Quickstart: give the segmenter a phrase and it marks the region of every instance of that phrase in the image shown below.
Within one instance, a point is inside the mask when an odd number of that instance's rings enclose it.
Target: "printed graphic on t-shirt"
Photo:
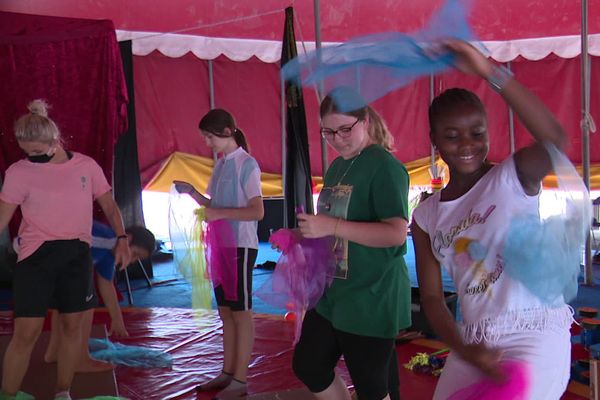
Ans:
[[[504,263],[501,256],[497,254],[495,262],[488,268],[486,264],[486,257],[489,261],[490,249],[485,245],[476,239],[477,235],[469,235],[469,231],[472,227],[485,224],[497,206],[493,204],[479,210],[470,209],[464,217],[460,219],[446,231],[436,230],[433,236],[432,247],[436,255],[441,259],[452,257],[448,261],[454,265],[458,272],[466,278],[469,282],[464,289],[466,295],[492,294],[492,286],[500,277],[504,268]]]
[[[465,294],[470,295],[475,295],[485,293],[491,296],[491,289],[493,284],[498,280],[502,273],[504,268],[504,264],[502,258],[497,254],[496,261],[493,269],[489,272],[485,265],[485,260],[487,256],[488,250],[483,244],[469,237],[464,236],[456,239],[453,245],[454,252],[452,260],[462,273],[470,275],[470,281],[465,290]]]
[[[347,219],[348,208],[353,188],[351,185],[339,185],[331,187],[324,187],[320,194],[317,207],[318,213],[340,218]],[[348,240],[335,237],[334,252],[337,260],[335,278],[343,279],[347,279],[348,275]]]
[[[501,276],[503,272],[504,266],[502,258],[497,254],[496,262],[493,270],[488,272],[487,270],[483,269],[476,271],[477,274],[473,280],[469,283],[465,289],[465,295],[476,295],[486,293],[491,296],[492,292],[492,286]]]
[[[453,242],[456,236],[470,228],[471,226],[479,224],[485,224],[486,220],[495,209],[497,205],[490,205],[483,213],[475,212],[471,209],[465,218],[460,220],[457,224],[453,226],[445,233],[440,230],[436,230],[433,236],[432,247],[437,255],[443,258],[442,250],[449,248]]]

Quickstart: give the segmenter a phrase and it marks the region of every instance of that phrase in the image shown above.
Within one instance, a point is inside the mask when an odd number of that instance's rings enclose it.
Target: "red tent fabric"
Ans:
[[[160,161],[166,159],[173,151],[181,151],[210,157],[210,150],[205,146],[197,129],[197,122],[209,108],[207,73],[189,74],[184,78],[182,68],[192,68],[196,65],[206,68],[206,61],[187,54],[184,62],[154,52],[146,56],[135,56],[136,106],[138,113],[138,130],[140,162],[143,182],[148,182],[160,166]],[[214,61],[215,99],[216,106],[228,109],[235,115],[241,128],[248,136],[252,151],[264,172],[281,173],[281,125],[278,65],[259,62],[255,59],[240,63],[221,57]],[[539,95],[558,117],[570,136],[569,158],[576,163],[581,163],[580,104],[581,92],[579,59],[563,59],[553,56],[539,61],[516,60],[511,66],[518,78]],[[430,152],[428,133],[427,112],[429,101],[429,80],[425,78],[392,93],[373,104],[382,115],[396,139],[396,157],[405,162],[428,156]],[[498,161],[510,154],[508,110],[502,99],[483,82],[454,72],[450,72],[435,78],[434,87],[436,94],[447,88],[459,86],[474,90],[486,104],[490,124],[491,160]],[[320,140],[318,129],[318,110],[316,96],[311,90],[305,90],[312,170],[315,175],[322,174]],[[590,138],[591,162],[600,163],[600,137],[592,134]],[[530,136],[517,121],[515,128],[515,140],[518,148],[530,142]],[[600,92],[592,88],[592,116],[600,115]],[[592,76],[600,76],[600,58],[592,57]],[[152,65],[152,79],[143,71]],[[192,82],[203,79],[203,90]],[[181,80],[187,81],[189,85],[179,84]],[[162,60],[159,67],[156,60]]]
[[[230,109],[248,136],[254,154],[264,172],[281,173],[281,133],[280,94],[277,61],[279,52],[272,41],[280,41],[283,29],[284,8],[289,5],[289,0],[231,0],[225,4],[208,0],[183,0],[173,3],[156,0],[132,0],[127,2],[83,0],[3,0],[0,10],[78,17],[113,19],[120,38],[134,37],[134,68],[140,166],[143,182],[147,182],[172,152],[179,151],[207,156],[211,154],[198,135],[197,122],[209,108],[208,59],[212,59],[215,85],[215,106]],[[557,0],[550,3],[540,0],[474,0],[470,21],[478,37],[486,42],[496,60],[503,61],[511,60],[516,76],[540,96],[558,116],[571,137],[570,158],[577,163],[581,162],[580,119],[579,36],[581,23],[580,0]],[[329,0],[321,3],[322,39],[327,42],[344,41],[353,36],[387,30],[411,31],[420,28],[443,0]],[[396,156],[404,162],[430,155],[426,112],[430,94],[429,79],[422,79],[379,100],[374,106],[386,120],[396,139]],[[490,159],[497,161],[509,155],[508,112],[501,99],[482,83],[451,72],[434,78],[434,93],[457,84],[472,89],[484,99],[490,121],[491,148]],[[306,90],[306,95],[312,172],[317,175],[322,173],[316,96]],[[297,21],[296,29],[299,40],[314,41],[313,1],[294,2]],[[600,52],[600,3],[589,2],[589,30],[592,48],[592,77],[597,75]],[[600,162],[600,148],[597,136],[591,135],[591,162]],[[516,129],[517,148],[528,142],[528,135],[517,122]],[[592,115],[597,116],[600,110],[599,91],[592,88]]]
[[[299,23],[296,28],[302,33],[300,40],[314,41],[314,24],[313,1],[309,0],[291,2],[287,0],[230,0],[226,1],[202,0],[180,0],[173,2],[158,0],[99,1],[93,0],[3,0],[0,9],[4,11],[95,19],[112,19],[117,29],[133,31],[175,32],[219,38],[281,40],[283,10],[292,4]],[[475,32],[481,40],[509,40],[570,35],[580,35],[581,18],[580,14],[581,0],[554,0],[550,2],[543,0],[472,0],[473,8],[470,20]],[[383,31],[408,31],[419,29],[432,13],[445,0],[321,0],[321,27],[323,40],[331,42],[344,41],[354,36]],[[600,33],[600,2],[590,1],[590,33]]]

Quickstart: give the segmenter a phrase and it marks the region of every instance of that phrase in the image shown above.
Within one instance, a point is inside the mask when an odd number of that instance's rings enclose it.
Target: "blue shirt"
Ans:
[[[92,227],[92,239],[91,254],[96,272],[102,277],[107,280],[112,281],[115,270],[115,260],[113,252],[117,240],[115,232],[108,226],[94,220]]]

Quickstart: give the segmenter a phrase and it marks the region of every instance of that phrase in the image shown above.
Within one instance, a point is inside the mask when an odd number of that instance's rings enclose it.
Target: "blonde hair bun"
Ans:
[[[60,136],[60,132],[53,120],[48,117],[48,110],[50,107],[47,102],[41,99],[37,99],[30,102],[27,106],[29,112],[19,118],[14,124],[15,138],[19,141],[38,141],[47,143],[51,143],[57,141],[61,141]]]
[[[41,99],[37,99],[30,102],[27,107],[31,114],[38,115],[45,117],[49,116],[48,115],[48,110],[49,106],[47,102]]]

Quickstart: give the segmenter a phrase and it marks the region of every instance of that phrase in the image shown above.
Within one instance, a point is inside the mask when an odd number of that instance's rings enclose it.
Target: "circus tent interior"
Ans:
[[[22,156],[12,135],[12,124],[32,98],[44,97],[52,106],[52,112],[70,148],[93,156],[124,192],[125,218],[151,223],[152,216],[135,210],[140,193],[127,193],[129,187],[165,193],[174,179],[189,180],[204,188],[212,169],[212,155],[198,135],[198,119],[214,106],[231,111],[248,137],[251,149],[263,172],[263,187],[270,196],[281,196],[281,178],[285,152],[282,148],[282,91],[279,73],[285,8],[293,5],[298,53],[314,49],[317,36],[328,47],[360,35],[385,31],[412,32],[422,27],[442,0],[328,0],[320,3],[318,16],[312,0],[181,0],[176,2],[132,0],[125,2],[110,0],[5,0],[0,3],[0,110],[0,173]],[[565,127],[571,142],[566,154],[581,169],[587,157],[583,154],[582,120],[591,127],[600,114],[600,91],[595,83],[600,75],[600,4],[590,1],[587,20],[590,81],[589,115],[582,114],[581,0],[558,0],[550,3],[540,0],[473,1],[469,22],[494,61],[509,66],[517,78],[538,94]],[[125,342],[163,350],[173,355],[174,367],[168,370],[135,370],[118,367],[111,394],[129,398],[196,399],[192,384],[218,370],[220,325],[214,315],[207,317],[199,329],[189,310],[129,309],[125,314],[134,334]],[[419,190],[429,187],[432,151],[428,136],[427,109],[432,96],[457,85],[476,91],[488,109],[492,161],[498,161],[530,142],[528,133],[493,90],[478,80],[450,71],[440,75],[423,77],[373,103],[387,122],[396,142],[395,156],[409,167],[412,184]],[[283,392],[289,398],[303,398],[290,367],[292,330],[275,316],[257,316],[257,342],[250,374],[252,398],[272,398],[266,392]],[[312,175],[317,183],[324,170],[316,90],[304,88]],[[430,399],[435,378],[401,371],[403,398]],[[589,138],[590,188],[600,190],[600,138],[592,132]],[[444,345],[427,339],[397,346],[401,365],[418,351],[434,351]],[[585,390],[575,384],[563,398],[580,399]],[[10,317],[0,316],[3,335],[11,332]],[[96,322],[101,325],[107,321],[106,313],[97,313]],[[331,161],[336,154],[329,148],[326,158]],[[122,172],[133,165],[134,173]]]

